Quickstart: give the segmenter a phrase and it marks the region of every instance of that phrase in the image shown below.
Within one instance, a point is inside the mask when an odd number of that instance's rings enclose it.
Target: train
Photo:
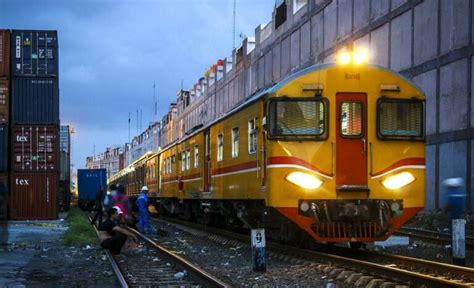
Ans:
[[[125,186],[127,194],[133,198],[137,196],[142,185],[148,185],[153,208],[158,212],[209,225],[246,228],[264,228],[268,237],[276,241],[304,244],[320,242],[330,243],[347,242],[353,247],[360,247],[363,242],[384,241],[425,206],[425,95],[416,85],[402,75],[379,66],[358,62],[358,55],[351,54],[338,63],[315,65],[301,70],[251,96],[224,115],[197,129],[158,151],[150,151],[109,179],[109,183],[119,183]]]

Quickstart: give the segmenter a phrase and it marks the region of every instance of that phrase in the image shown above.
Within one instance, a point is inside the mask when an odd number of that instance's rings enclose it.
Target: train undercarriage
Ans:
[[[290,244],[302,247],[309,247],[319,242],[331,243],[342,242],[349,242],[353,248],[359,248],[363,242],[372,242],[376,240],[382,240],[388,237],[394,225],[398,226],[399,219],[403,212],[403,200],[300,200],[297,208],[283,208],[266,206],[264,200],[213,200],[168,198],[164,199],[152,198],[151,205],[157,213],[165,216],[176,217],[187,221],[196,222],[204,225],[229,229],[240,229],[265,228],[267,237],[277,242]]]

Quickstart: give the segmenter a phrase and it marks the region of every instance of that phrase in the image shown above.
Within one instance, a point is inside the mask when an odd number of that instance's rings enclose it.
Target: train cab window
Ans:
[[[269,124],[269,139],[288,140],[324,140],[327,136],[327,99],[305,98],[290,98],[286,97],[281,99],[271,100],[268,106]]]
[[[218,162],[223,160],[223,154],[224,146],[223,142],[224,142],[223,138],[223,134],[219,134],[217,137],[217,160]]]
[[[414,99],[393,99],[382,97],[377,101],[377,134],[380,139],[395,139],[424,140],[424,106],[423,101]]]
[[[253,154],[256,153],[257,149],[257,137],[258,133],[257,126],[257,118],[254,118],[248,121],[248,150],[249,154]]]
[[[361,102],[355,101],[348,101],[342,103],[340,112],[341,130],[340,132],[343,137],[361,137],[363,134],[363,107]]]
[[[238,127],[234,127],[232,130],[231,136],[232,138],[232,158],[238,158],[239,154],[239,142],[240,144],[239,137],[239,129]]]
[[[187,149],[186,152],[186,170],[189,170],[191,167],[191,153],[189,149]]]
[[[198,168],[199,166],[199,147],[200,146],[196,145],[194,147],[194,168]]]

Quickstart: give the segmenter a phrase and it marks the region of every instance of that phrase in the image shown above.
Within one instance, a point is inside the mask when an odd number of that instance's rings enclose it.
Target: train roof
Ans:
[[[169,149],[175,145],[183,142],[206,129],[216,123],[232,115],[247,106],[252,104],[269,94],[274,93],[289,83],[297,78],[316,71],[337,67],[337,63],[330,63],[326,64],[318,64],[303,68],[289,75],[280,81],[261,89],[253,94],[247,97],[239,104],[227,112],[204,125],[196,129],[181,139],[176,140],[170,143],[158,151],[148,152],[140,158],[136,160],[125,168],[111,177],[111,179],[118,175],[124,170],[128,170],[125,174],[129,173],[130,171],[129,167],[141,160],[150,153],[155,154],[163,152]],[[367,67],[383,71],[398,77],[407,82],[421,92],[422,95],[425,96],[424,92],[412,81],[403,75],[381,66],[372,64],[368,64],[364,66]]]

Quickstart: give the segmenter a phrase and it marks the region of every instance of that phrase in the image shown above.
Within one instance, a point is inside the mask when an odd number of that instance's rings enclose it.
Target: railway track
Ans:
[[[203,270],[197,267],[183,258],[173,253],[146,236],[133,229],[128,229],[132,232],[141,240],[140,250],[147,253],[139,253],[126,255],[113,255],[106,250],[107,256],[122,287],[222,287],[230,287],[230,286]],[[98,236],[98,229],[94,226],[95,230]]]
[[[447,245],[451,244],[452,238],[451,234],[433,231],[414,228],[403,227],[396,232],[397,235],[409,236],[410,238],[422,240],[431,243],[443,245]],[[474,249],[474,237],[466,237],[466,248],[470,249]]]
[[[275,253],[306,260],[314,262],[323,262],[328,264],[330,268],[329,271],[337,270],[341,273],[346,273],[346,278],[351,274],[343,271],[349,270],[364,275],[369,275],[376,278],[382,278],[389,282],[393,282],[403,284],[407,284],[414,287],[474,287],[474,269],[420,259],[394,255],[370,252],[365,250],[357,251],[340,247],[334,247],[333,249],[324,251],[317,251],[297,248],[268,241],[267,246],[268,253]],[[211,239],[215,236],[238,241],[248,245],[251,241],[249,236],[187,222],[174,219],[165,218],[165,220],[175,225],[182,226],[184,230],[191,233],[195,230],[197,234],[202,237],[206,234]],[[323,265],[323,268],[328,266]]]

